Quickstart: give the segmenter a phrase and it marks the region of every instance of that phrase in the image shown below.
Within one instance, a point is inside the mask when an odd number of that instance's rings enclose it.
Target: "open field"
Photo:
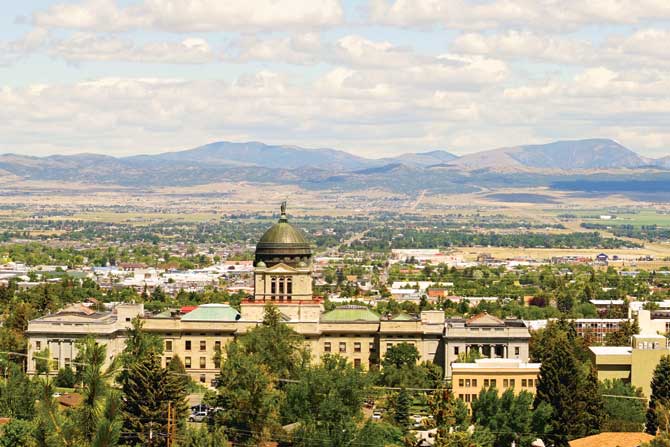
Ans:
[[[554,249],[532,248],[487,247],[455,247],[450,252],[451,254],[463,256],[465,260],[474,261],[480,253],[490,253],[494,258],[501,259],[509,259],[513,258],[526,259],[549,259],[553,257],[573,255],[575,256],[594,257],[600,253],[604,252],[610,255],[617,255],[622,258],[631,259],[647,256],[653,256],[656,258],[663,258],[670,257],[670,244],[663,245],[655,244],[650,244],[640,249],[615,249],[611,250],[593,249]],[[663,264],[670,266],[670,261]]]

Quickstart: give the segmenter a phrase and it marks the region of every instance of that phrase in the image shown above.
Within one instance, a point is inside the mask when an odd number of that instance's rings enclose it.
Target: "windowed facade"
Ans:
[[[346,342],[340,342],[339,345],[339,352],[342,353],[346,353],[347,349],[346,348]]]
[[[191,349],[191,340],[185,340],[185,350],[190,351]]]
[[[186,369],[190,369],[191,367],[191,357],[188,357],[188,356],[184,358],[184,365]]]
[[[172,352],[173,348],[173,344],[172,340],[166,340],[165,343],[165,351],[168,352]]]
[[[205,340],[201,340],[199,345],[200,349],[200,351],[206,351],[206,342]]]
[[[354,345],[354,352],[356,353],[360,353],[361,351],[361,343],[359,342],[355,342]]]
[[[206,357],[200,357],[199,365],[200,369],[205,369],[206,367]]]
[[[325,342],[324,345],[324,352],[329,353],[331,352],[331,343],[329,342]]]

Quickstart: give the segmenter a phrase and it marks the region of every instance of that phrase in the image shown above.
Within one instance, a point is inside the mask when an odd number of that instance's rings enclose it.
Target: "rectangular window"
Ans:
[[[52,362],[51,369],[58,370],[59,368],[59,359],[57,358],[52,358]]]
[[[361,352],[361,343],[359,342],[355,342],[354,345],[354,352],[359,353]]]
[[[168,352],[172,352],[173,347],[172,344],[172,340],[166,340],[165,343],[165,351]]]
[[[339,345],[339,352],[342,353],[346,353],[346,342],[340,342]]]
[[[331,351],[331,343],[329,342],[325,342],[324,345],[324,352],[330,353]]]
[[[465,385],[466,387],[470,387],[471,386],[471,382],[470,379],[466,379],[465,381]]]
[[[465,396],[465,400],[468,404],[471,400],[471,396],[470,394],[466,394]]]
[[[390,349],[393,345],[392,343],[387,343],[387,349]]]
[[[361,366],[361,359],[354,359],[354,367],[356,368],[360,368]]]
[[[186,357],[185,356],[184,361],[185,368],[190,369],[191,367],[191,357]]]
[[[459,387],[464,387],[464,379],[459,379]]]
[[[199,361],[200,369],[205,369],[206,367],[206,357],[200,357],[200,363]]]
[[[459,348],[460,347],[456,346],[454,348],[454,355],[458,356],[459,354]]]
[[[515,387],[515,379],[510,379],[509,382],[510,387],[513,388]]]
[[[41,349],[41,341],[36,341],[35,345],[35,349],[38,351],[42,350]]]
[[[200,343],[200,351],[206,351],[206,342],[205,340],[201,340]]]
[[[271,294],[274,295],[276,294],[277,279],[278,278],[273,276],[272,278],[271,276]]]
[[[491,379],[490,382],[490,386],[493,388],[495,388],[497,384],[497,383],[496,379]]]
[[[283,295],[284,293],[284,281],[283,279],[279,279],[279,295]]]
[[[472,379],[472,385],[473,387],[477,387],[477,379]]]
[[[459,398],[460,400],[464,400],[464,395],[463,394],[459,394]]]
[[[206,381],[206,375],[204,374],[202,374],[199,376],[199,380],[201,383],[205,383]]]
[[[374,342],[370,342],[369,345],[369,350],[371,353],[376,351],[375,345]]]
[[[489,379],[484,379],[484,386],[487,387],[488,387],[490,383]]]
[[[190,351],[191,349],[191,340],[185,340],[185,350]]]
[[[518,347],[515,347],[514,352],[515,352],[515,356],[517,356],[517,358],[520,354],[520,347],[516,346]]]
[[[64,359],[64,365],[65,367],[69,367],[70,365],[70,358],[66,357]]]
[[[522,387],[527,387],[527,381],[526,379],[522,379],[521,382]]]
[[[286,291],[288,295],[292,295],[293,290],[292,283],[292,278],[290,277],[288,277],[286,281]]]
[[[221,361],[219,356],[215,356],[214,359],[214,364],[215,368],[219,369],[220,367]]]
[[[165,360],[165,367],[168,368],[171,361],[171,357],[166,357]]]
[[[503,388],[507,388],[509,385],[508,379],[503,379]]]
[[[214,344],[215,350],[216,351],[220,351],[221,349],[221,341],[215,341],[215,346]]]

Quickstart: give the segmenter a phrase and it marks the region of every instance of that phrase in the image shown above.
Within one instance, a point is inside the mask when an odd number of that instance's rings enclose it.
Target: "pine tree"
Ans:
[[[122,390],[124,398],[124,404],[122,409],[124,432],[128,433],[130,444],[137,443],[141,445],[156,446],[165,445],[165,435],[167,431],[167,402],[173,397],[166,394],[167,371],[161,367],[160,358],[155,352],[151,352],[129,365],[122,383]]]
[[[184,366],[179,356],[173,356],[167,368],[166,385],[166,394],[170,397],[175,414],[175,418],[178,425],[179,430],[182,431],[184,430],[189,413],[189,407],[187,399],[188,395],[188,390],[191,379],[188,375]]]
[[[411,407],[412,401],[411,397],[406,388],[402,388],[399,392],[395,399],[394,418],[396,424],[404,430],[406,430],[409,422],[410,411]]]
[[[660,360],[654,371],[654,375],[651,384],[651,393],[648,410],[646,416],[646,426],[645,431],[650,434],[655,435],[659,427],[657,409],[661,407],[670,408],[670,356],[663,356]]]
[[[540,371],[540,376],[534,406],[537,410],[544,401],[553,408],[553,418],[551,426],[551,437],[555,446],[568,446],[568,440],[574,437],[583,436],[598,431],[603,417],[599,415],[593,417],[585,412],[594,410],[598,399],[594,400],[592,387],[593,383],[592,379],[587,379],[580,363],[576,357],[566,334],[558,332],[555,337],[547,340],[547,345],[544,350],[545,354]],[[597,381],[595,392],[597,397]]]

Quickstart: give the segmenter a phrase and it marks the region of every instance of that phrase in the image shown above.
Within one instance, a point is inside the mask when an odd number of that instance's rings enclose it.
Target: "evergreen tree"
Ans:
[[[566,334],[558,332],[555,337],[548,340],[540,372],[540,376],[533,408],[538,409],[543,402],[552,406],[553,414],[550,433],[553,443],[558,446],[568,446],[568,439],[588,435],[598,431],[602,420],[602,403],[598,404],[597,383],[593,383],[593,374],[586,375],[583,371],[580,363],[576,357]],[[589,415],[587,411],[595,411],[596,415]],[[600,404],[600,411],[596,407]]]
[[[656,367],[654,373],[651,384],[651,394],[648,409],[646,415],[646,424],[645,431],[650,434],[655,435],[659,428],[659,421],[657,412],[659,408],[670,408],[670,356],[663,356]]]
[[[399,392],[395,398],[394,402],[393,411],[394,421],[401,429],[406,430],[408,426],[411,407],[412,399],[409,393],[406,388],[402,388]]]
[[[269,303],[265,305],[263,323],[239,338],[240,345],[245,352],[252,355],[269,369],[272,374],[279,378],[296,378],[301,370],[309,364],[310,356],[304,345],[304,339],[297,333],[283,322],[279,310],[276,305]]]
[[[148,446],[152,445],[157,446],[166,445],[167,423],[167,411],[168,403],[172,398],[167,392],[166,384],[167,380],[167,371],[161,367],[161,360],[156,352],[150,352],[129,365],[122,383],[122,390],[124,398],[124,404],[122,408],[123,418],[123,428],[131,443],[137,443]]]
[[[281,394],[276,388],[276,378],[265,364],[261,362],[257,356],[244,352],[238,342],[232,342],[226,345],[226,355],[218,380],[217,394],[210,403],[214,406],[222,408],[213,418],[214,426],[225,426],[230,433],[229,438],[235,443],[245,445],[259,445],[269,440],[280,430],[279,415],[279,409]]]
[[[167,368],[166,385],[166,394],[170,397],[177,424],[180,432],[183,432],[190,411],[188,403],[188,390],[191,380],[179,356],[175,355],[171,360]]]
[[[642,400],[634,399],[625,399],[609,397],[603,397],[604,404],[605,420],[603,427],[603,431],[614,432],[638,432],[644,429],[645,418],[645,406]],[[600,383],[600,395],[617,396],[642,397],[642,392],[640,388],[635,388],[630,384],[617,379],[612,381],[606,380]]]

